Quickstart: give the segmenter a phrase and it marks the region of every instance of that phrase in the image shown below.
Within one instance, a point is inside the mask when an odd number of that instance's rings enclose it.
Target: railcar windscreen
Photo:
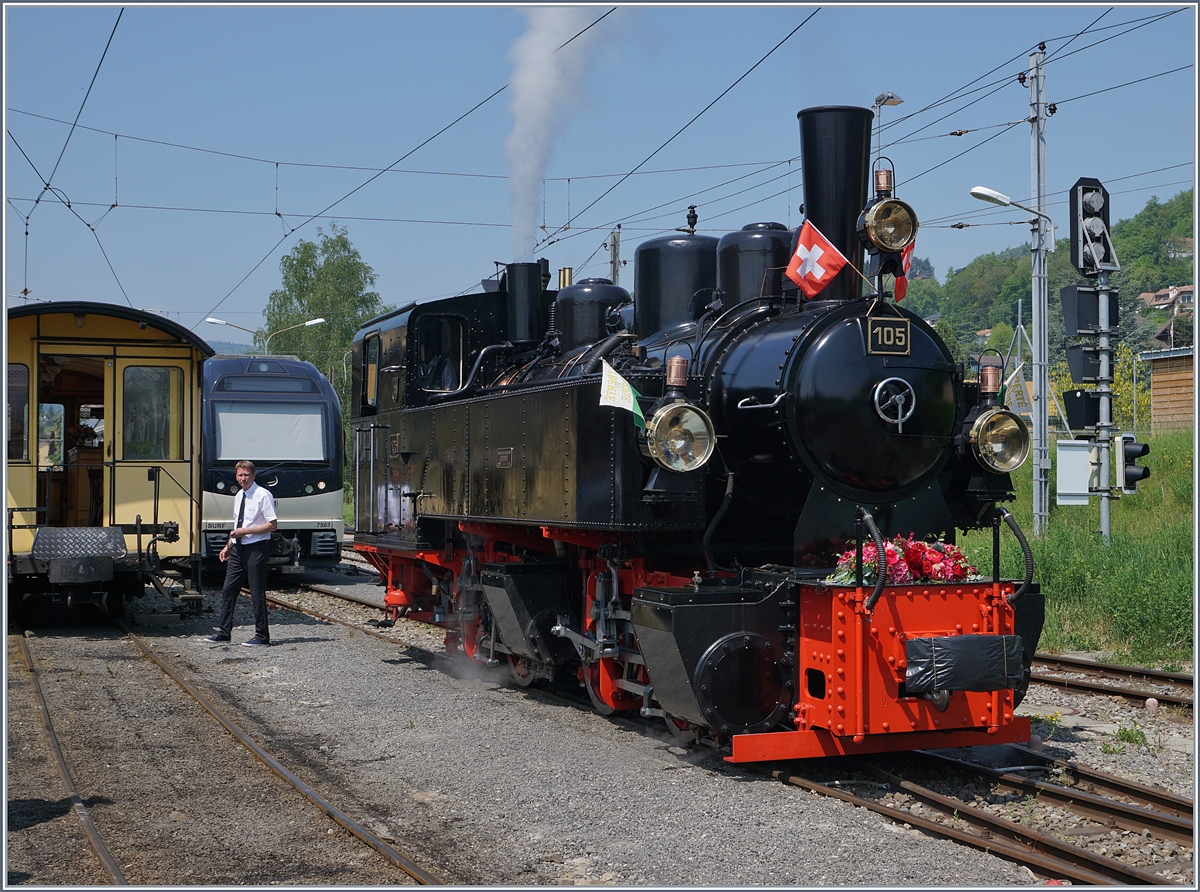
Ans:
[[[308,405],[291,402],[279,403],[260,401],[227,401],[213,400],[216,425],[215,461],[236,461],[246,459],[257,462],[307,461],[327,461],[328,455],[322,405]]]

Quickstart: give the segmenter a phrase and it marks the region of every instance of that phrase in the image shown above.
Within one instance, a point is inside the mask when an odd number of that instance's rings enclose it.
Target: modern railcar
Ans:
[[[213,568],[233,526],[233,507],[237,488],[234,465],[241,460],[251,460],[257,468],[256,482],[270,490],[275,499],[279,529],[272,535],[269,566],[285,573],[339,564],[344,529],[343,508],[344,436],[339,398],[329,382],[314,365],[293,356],[255,355],[217,355],[206,361],[203,372],[204,423],[203,428],[202,512],[204,517],[203,554],[206,565]]]
[[[792,258],[807,253],[804,269],[822,276],[819,252],[799,248],[801,231],[761,222],[717,238],[686,230],[644,242],[635,253],[635,297],[604,279],[551,288],[546,263],[513,263],[476,293],[408,306],[367,323],[355,338],[352,419],[356,548],[380,570],[389,609],[444,624],[447,647],[487,664],[506,664],[517,684],[577,679],[602,714],[623,710],[661,717],[672,731],[724,741],[734,762],[1028,740],[1028,720],[1015,715],[1041,628],[1044,605],[1027,543],[1001,502],[1014,498],[1010,475],[1027,457],[1030,438],[1022,420],[1001,403],[999,369],[965,369],[931,327],[884,290],[917,232],[916,212],[894,195],[892,170],[870,159],[870,110],[824,106],[799,113],[806,218],[850,263],[811,299],[782,274]],[[946,555],[958,529],[994,529],[993,563],[968,577],[903,580],[890,574],[886,540],[904,537]],[[1012,528],[1027,558],[1023,579],[1002,578],[997,554],[1003,525]]]
[[[36,598],[62,605],[96,604],[113,615],[123,614],[127,600],[143,595],[147,580],[185,607],[197,608],[200,601],[200,469],[201,365],[214,351],[196,334],[156,314],[108,304],[88,302],[48,302],[10,308],[7,315],[7,536],[7,581],[9,610],[19,610],[26,599]]]

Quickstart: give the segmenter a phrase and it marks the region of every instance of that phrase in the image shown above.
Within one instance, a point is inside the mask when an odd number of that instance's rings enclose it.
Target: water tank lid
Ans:
[[[779,231],[787,231],[787,226],[776,222],[761,222],[757,223],[748,224],[742,227],[742,231],[766,230]]]

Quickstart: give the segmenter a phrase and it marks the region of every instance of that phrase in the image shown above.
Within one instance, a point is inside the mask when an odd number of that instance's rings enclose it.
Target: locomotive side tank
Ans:
[[[442,623],[451,649],[488,664],[506,663],[516,683],[578,682],[599,711],[633,710],[662,718],[673,733],[726,740],[734,761],[1025,740],[1029,722],[1014,716],[1040,630],[1042,601],[1028,552],[1026,579],[983,578],[889,585],[882,541],[897,536],[952,544],[956,529],[1017,527],[996,503],[1013,497],[1009,474],[1028,452],[1024,423],[998,403],[995,382],[972,382],[933,330],[883,292],[884,277],[916,232],[916,214],[892,196],[885,176],[868,195],[870,110],[824,106],[799,113],[807,216],[850,262],[814,300],[805,300],[781,274],[800,236],[775,224],[754,224],[720,239],[695,234],[695,208],[684,232],[645,242],[636,252],[632,331],[624,292],[602,281],[548,291],[544,264],[514,264],[477,294],[415,304],[365,325],[354,343],[355,545],[382,573],[388,610]],[[856,585],[827,580],[845,551],[858,552]],[[880,218],[901,224],[876,232]]]

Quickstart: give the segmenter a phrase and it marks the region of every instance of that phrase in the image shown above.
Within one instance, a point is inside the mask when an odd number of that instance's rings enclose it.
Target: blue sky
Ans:
[[[1029,241],[1023,212],[979,203],[967,191],[982,184],[1024,201],[1030,194],[1029,90],[1016,80],[1039,41],[1047,43],[1046,97],[1059,108],[1047,125],[1049,212],[1067,236],[1066,191],[1079,176],[1098,177],[1113,194],[1114,221],[1190,187],[1194,181],[1196,21],[1194,5],[934,6],[622,6],[557,55],[541,57],[524,40],[522,62],[548,57],[556,74],[516,66],[513,48],[533,26],[527,9],[512,7],[129,6],[96,73],[121,6],[5,6],[5,300],[94,300],[157,309],[208,338],[225,339],[233,332],[201,322],[209,314],[256,329],[285,252],[336,219],[378,275],[377,290],[389,305],[461,292],[515,257],[509,155],[522,159],[537,192],[534,255],[583,275],[607,275],[606,234],[622,222],[623,285],[631,287],[636,244],[683,223],[688,204],[699,205],[700,229],[717,235],[757,221],[801,222],[796,111],[815,105],[870,105],[879,93],[891,90],[905,102],[883,111],[881,141],[897,172],[897,195],[912,204],[922,222],[915,254],[931,259],[939,278],[978,255]],[[536,22],[552,44],[613,8],[600,4]],[[512,80],[508,88],[381,176],[362,184]],[[744,78],[650,160],[645,159],[745,74]],[[514,130],[514,101],[532,110]],[[54,188],[34,207],[43,183],[29,162]],[[305,222],[361,185],[321,218]]]

